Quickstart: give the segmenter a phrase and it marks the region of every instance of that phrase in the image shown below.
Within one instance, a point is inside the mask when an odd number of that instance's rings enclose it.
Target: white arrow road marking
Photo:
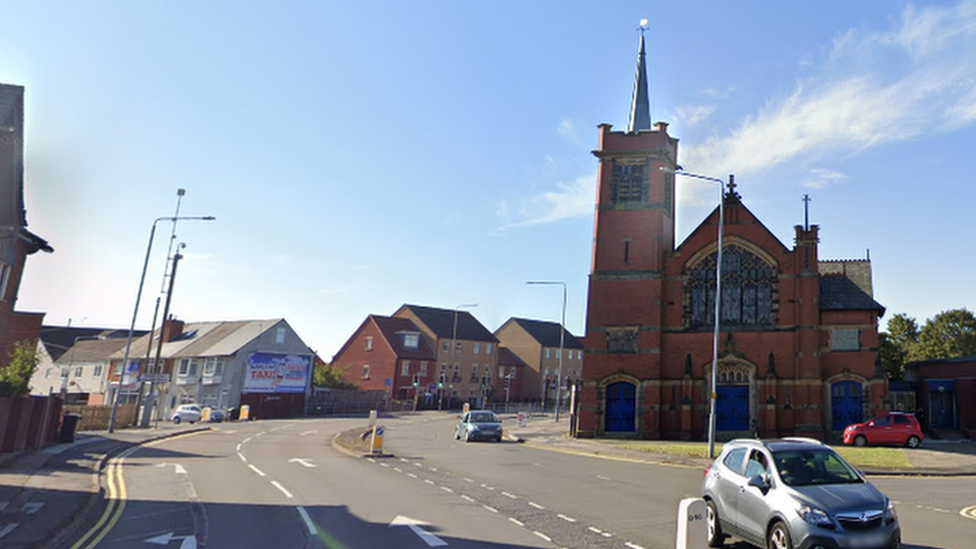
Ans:
[[[21,512],[28,514],[35,514],[44,506],[44,502],[29,502],[31,503],[26,503],[21,507]]]
[[[162,463],[156,466],[159,467],[164,467],[173,466],[175,474],[187,474],[187,470],[180,464],[176,463]]]
[[[144,540],[144,543],[150,543],[158,545],[168,545],[173,540],[181,540],[180,549],[197,549],[197,541],[195,536],[175,536],[173,531],[168,533]]]
[[[960,511],[960,515],[967,518],[971,519],[976,520],[976,506],[972,506],[963,509]]]
[[[407,517],[399,515],[390,523],[390,527],[397,526],[407,526],[430,547],[446,546],[449,544],[436,536],[424,530],[422,527],[428,525],[428,523]]]
[[[0,528],[0,538],[2,538],[11,532],[18,527],[18,523],[9,523]]]
[[[289,463],[297,462],[307,468],[315,468],[316,466],[310,459],[300,458],[293,458],[289,460]]]
[[[311,434],[315,434],[319,431],[313,430],[309,431],[307,431],[300,433],[300,436],[305,436]]]

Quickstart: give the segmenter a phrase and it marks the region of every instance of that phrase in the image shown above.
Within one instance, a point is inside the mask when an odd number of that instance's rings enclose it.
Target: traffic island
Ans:
[[[377,452],[371,451],[371,439],[373,435],[373,428],[369,427],[360,427],[341,432],[335,435],[332,442],[334,447],[348,454],[358,457],[380,457],[384,458],[393,457],[393,454],[385,451]]]

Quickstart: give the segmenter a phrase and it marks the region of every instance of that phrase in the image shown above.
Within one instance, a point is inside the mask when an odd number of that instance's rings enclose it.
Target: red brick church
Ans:
[[[705,440],[708,432],[715,311],[715,292],[719,213],[718,207],[682,242],[675,244],[675,170],[679,171],[678,140],[667,133],[667,123],[650,124],[643,35],[640,39],[637,75],[627,130],[614,132],[608,123],[599,127],[598,187],[585,342],[585,355],[575,434],[580,437],[619,437]],[[859,421],[885,406],[888,386],[878,356],[878,322],[885,309],[873,299],[870,260],[824,261],[818,257],[818,225],[796,226],[792,247],[781,242],[744,203],[731,176],[725,188],[717,372],[716,439],[723,440],[739,436],[806,436],[823,439],[839,434],[848,423]]]

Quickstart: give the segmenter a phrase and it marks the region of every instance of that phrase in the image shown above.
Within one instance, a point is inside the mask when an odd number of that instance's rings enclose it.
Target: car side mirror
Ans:
[[[748,484],[750,486],[758,488],[764,495],[767,493],[770,487],[765,478],[761,475],[755,475],[749,479]]]
[[[875,422],[873,421],[869,421],[867,425],[870,427],[874,427],[875,426]]]

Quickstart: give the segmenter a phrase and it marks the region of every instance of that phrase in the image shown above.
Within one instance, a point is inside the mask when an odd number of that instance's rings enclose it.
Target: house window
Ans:
[[[473,353],[476,355],[480,354],[480,348],[481,346],[480,342],[475,342],[474,345]]]
[[[510,374],[509,374],[512,379],[516,378],[517,370],[517,368],[513,366],[513,367],[510,368]]]
[[[452,376],[452,382],[461,382],[461,374],[459,365],[455,364]]]
[[[100,378],[102,374],[102,365],[96,365],[93,370],[93,378]]]
[[[450,349],[450,340],[444,340],[442,344],[442,350],[445,351],[449,351]]]
[[[198,363],[196,359],[181,359],[179,364],[178,371],[178,376],[196,376],[198,367]]]
[[[415,333],[404,333],[403,336],[403,343],[405,348],[413,349],[417,349],[419,346],[419,334]]]
[[[122,371],[122,365],[120,361],[119,363],[117,363],[113,364],[112,373],[115,377],[121,375]],[[62,371],[62,377],[65,377],[66,375],[65,371]]]
[[[486,349],[485,354],[487,355],[491,355],[492,353],[493,344],[491,343],[486,343]]]
[[[363,368],[362,379],[366,380],[370,379],[370,366],[368,365],[364,365]]]
[[[458,351],[463,351],[463,343],[460,341],[455,341],[455,350]]]
[[[410,362],[408,361],[403,361],[401,367],[401,376],[409,376],[410,372]]]
[[[498,377],[500,377],[500,378],[505,376],[505,367],[503,366],[499,366],[498,371]]]
[[[373,349],[373,338],[372,336],[368,336],[366,337],[365,346],[365,350],[368,351],[372,351]]]
[[[478,379],[478,365],[475,364],[474,366],[473,364],[470,380],[472,382],[476,382]]]
[[[721,324],[726,325],[751,326],[772,326],[774,322],[772,308],[773,295],[778,279],[774,267],[743,247],[734,244],[723,247],[722,265],[721,304]],[[690,306],[689,326],[701,328],[714,326],[716,253],[712,253],[690,268],[686,275],[686,293]]]
[[[545,351],[545,357],[546,359],[550,359],[551,357],[551,350],[550,348],[546,348]]]
[[[79,366],[76,366],[74,370],[74,377],[78,378],[82,377],[83,371],[83,367]]]
[[[428,372],[428,362],[424,361],[420,363],[420,375],[424,377],[426,377]]]
[[[611,183],[611,201],[617,204],[621,204],[643,202],[647,201],[648,191],[648,187],[644,184],[643,165],[630,165],[615,163],[613,165]]]
[[[215,357],[208,357],[204,359],[203,375],[211,376],[222,375],[223,367],[223,359]]]
[[[52,373],[52,369],[51,368],[47,368],[45,372],[45,378],[49,378],[50,377]]]
[[[275,344],[284,344],[285,340],[286,329],[283,327],[278,327],[276,331],[275,340]]]
[[[5,301],[10,276],[12,268],[8,263],[0,262],[0,301]]]
[[[831,332],[832,350],[837,351],[860,351],[859,330],[855,328],[834,328]]]

